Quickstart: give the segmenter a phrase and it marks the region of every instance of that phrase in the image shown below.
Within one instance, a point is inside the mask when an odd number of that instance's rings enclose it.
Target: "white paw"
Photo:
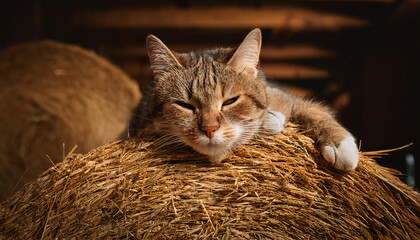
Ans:
[[[280,112],[272,110],[269,110],[266,118],[263,125],[263,128],[267,134],[273,135],[279,133],[283,128],[285,124],[286,119],[284,115]]]
[[[344,139],[337,148],[333,147],[334,146],[327,145],[322,148],[322,153],[324,157],[327,161],[331,162],[334,167],[341,170],[347,170],[347,171],[355,169],[357,165],[359,157],[359,153],[353,137],[350,135]]]

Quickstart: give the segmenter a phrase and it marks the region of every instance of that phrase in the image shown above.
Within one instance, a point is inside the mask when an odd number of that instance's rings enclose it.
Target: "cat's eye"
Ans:
[[[185,102],[179,101],[175,101],[176,104],[182,107],[190,110],[195,111],[195,107],[192,105]]]
[[[223,103],[223,106],[226,106],[232,104],[238,100],[239,96],[237,96],[232,98],[231,98],[227,100]]]

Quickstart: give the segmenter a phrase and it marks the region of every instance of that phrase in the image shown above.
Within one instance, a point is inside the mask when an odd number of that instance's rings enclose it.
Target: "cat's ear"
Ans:
[[[146,45],[148,52],[151,68],[155,77],[155,78],[159,79],[161,76],[175,67],[182,67],[178,60],[174,54],[160,39],[153,35],[149,35],[146,40]]]
[[[249,33],[235,52],[230,60],[229,59],[228,65],[233,67],[239,71],[247,71],[256,77],[258,72],[257,66],[258,66],[260,52],[262,39],[260,29],[256,28]]]

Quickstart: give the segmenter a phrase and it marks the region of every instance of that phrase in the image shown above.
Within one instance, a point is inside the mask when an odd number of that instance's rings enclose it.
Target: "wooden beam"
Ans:
[[[76,26],[88,28],[141,28],[145,29],[156,28],[243,28],[249,29],[257,27],[264,28],[270,28],[294,30],[335,30],[347,27],[359,27],[368,25],[367,21],[362,19],[330,13],[295,7],[277,6],[272,7],[253,8],[249,7],[198,7],[183,9],[174,7],[138,8],[127,8],[113,9],[98,11],[80,11],[75,13],[74,20]]]
[[[261,53],[261,58],[264,59],[277,60],[300,59],[328,58],[336,57],[334,56],[338,55],[335,52],[317,47],[312,45],[305,45],[287,45],[279,47],[271,45],[262,46]]]
[[[310,79],[326,79],[330,77],[330,73],[325,70],[312,67],[291,64],[275,63],[261,63],[260,67],[265,73],[268,77],[276,79],[284,79],[297,80],[301,79],[305,80]]]
[[[332,58],[336,56],[335,52],[324,49],[319,48],[315,46],[309,45],[286,45],[281,47],[272,45],[262,46],[261,55],[261,59],[268,60],[279,60],[302,59],[311,59],[328,58]],[[103,50],[113,56],[120,57],[147,57],[147,51],[145,46],[129,46],[120,48],[111,46],[109,47],[104,47]],[[187,44],[181,45],[174,45],[168,44],[169,48],[175,51],[180,52],[187,52],[195,50],[204,49],[208,49],[215,46],[207,45],[199,45],[201,46]]]
[[[330,73],[325,70],[312,67],[291,64],[277,63],[263,63],[259,67],[265,72],[268,77],[276,79],[304,80],[311,79],[326,79],[330,77]],[[148,79],[151,73],[148,61],[130,60],[123,60],[116,63],[126,72],[130,75],[135,77],[142,76],[146,76]]]

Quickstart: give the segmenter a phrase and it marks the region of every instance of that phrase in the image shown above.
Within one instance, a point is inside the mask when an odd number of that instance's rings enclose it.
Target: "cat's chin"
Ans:
[[[215,164],[221,163],[225,158],[228,153],[223,153],[225,154],[218,154],[208,155],[209,161],[210,163]]]
[[[190,145],[194,150],[204,155],[208,156],[209,160],[209,162],[214,163],[220,163],[226,156],[231,150],[231,145],[233,145],[229,143],[211,144],[212,143],[205,145]]]
[[[227,143],[225,144],[216,144],[198,145],[189,145],[198,152],[205,155],[214,155],[225,154],[225,155],[229,152],[231,148],[230,147],[231,144]]]

